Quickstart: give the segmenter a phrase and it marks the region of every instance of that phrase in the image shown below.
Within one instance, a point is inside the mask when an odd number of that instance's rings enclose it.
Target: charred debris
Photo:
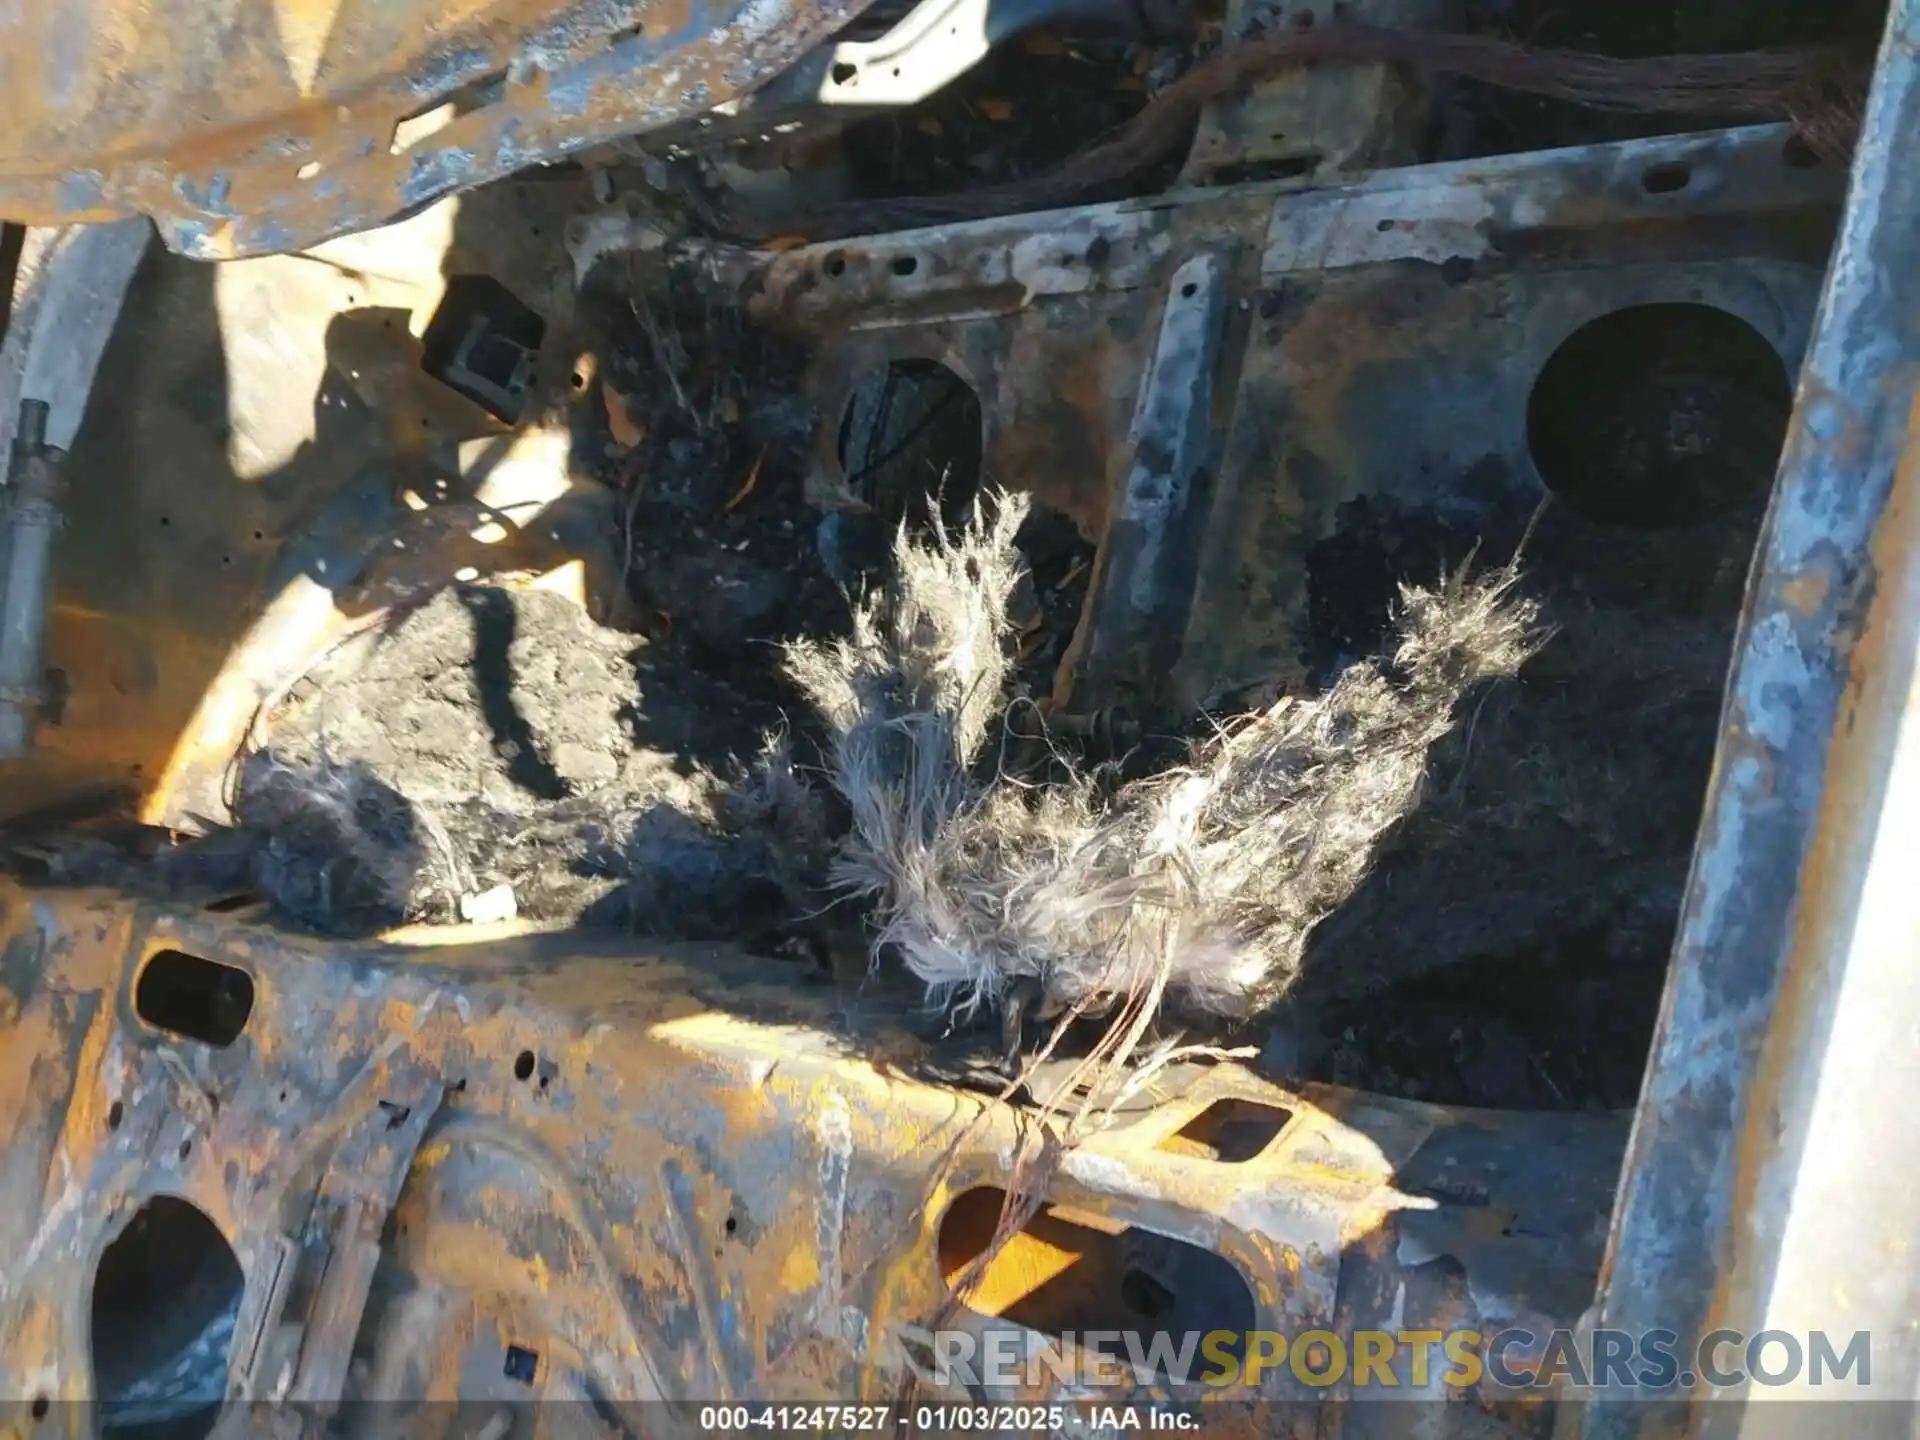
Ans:
[[[1270,14],[1237,2],[1221,17],[1030,32],[924,102],[856,120],[601,156],[602,245],[572,246],[595,352],[587,405],[529,406],[519,424],[571,426],[571,464],[609,492],[613,597],[597,617],[549,590],[493,580],[447,583],[318,658],[260,718],[205,833],[131,846],[117,829],[17,837],[13,854],[55,878],[259,897],[276,922],[334,936],[508,918],[740,945],[791,964],[795,981],[917,1001],[928,1034],[1017,1071],[1024,1052],[1166,1054],[1168,1045],[1235,1046],[1279,1072],[1454,1102],[1578,1109],[1628,1104],[1638,1081],[1714,743],[1721,681],[1786,416],[1796,318],[1761,336],[1742,293],[1810,304],[1830,202],[1781,188],[1845,155],[1861,68],[1833,22],[1666,23],[1595,5],[1458,17],[1444,39],[1398,15]],[[1231,232],[1295,195],[1354,185],[1370,233],[1365,187],[1397,168],[1770,121],[1785,129],[1633,164],[1647,194],[1717,164],[1727,201],[1653,218],[1624,202],[1617,233],[1550,216],[1530,234],[1484,179],[1501,234],[1478,253],[1382,248],[1308,268],[1253,257]],[[1474,383],[1430,403],[1522,417],[1513,451],[1426,439],[1416,407],[1396,440],[1359,393],[1372,372],[1424,393],[1453,336]],[[1277,402],[1328,324],[1344,331],[1323,362],[1356,378],[1321,414]],[[1528,374],[1495,366],[1499,325],[1524,312],[1561,336]],[[1626,154],[1571,151],[1530,171],[1547,208]],[[1055,242],[1108,280],[1052,284],[1019,270],[1021,247]],[[1785,155],[1784,176],[1744,191],[1748,145]],[[1249,128],[1278,114],[1319,118],[1311,145]],[[964,290],[955,272],[1004,245],[1016,261]],[[849,265],[874,269],[879,287],[843,303],[832,289]],[[1056,349],[1097,358],[1050,371]]]

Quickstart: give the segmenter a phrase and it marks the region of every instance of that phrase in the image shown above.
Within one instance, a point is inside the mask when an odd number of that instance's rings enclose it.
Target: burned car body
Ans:
[[[914,1335],[1012,1330],[1026,1346],[1107,1330],[1234,1335],[1526,1329],[1508,1365],[1538,1370],[1554,1331],[1873,1330],[1876,1397],[1909,1378],[1896,1199],[1912,1137],[1891,1105],[1915,913],[1903,879],[1913,654],[1910,183],[1897,152],[1915,122],[1914,7],[1895,0],[1848,176],[1785,122],[1428,161],[1394,66],[1285,75],[1205,114],[1180,187],[1148,195],[813,240],[763,244],[672,229],[591,170],[486,187],[378,232],[277,256],[538,159],[669,122],[646,165],[792,122],[808,69],[699,121],[834,39],[852,15],[477,17],[411,48],[466,55],[450,124],[408,148],[357,152],[366,114],[332,112],[333,148],[233,111],[274,138],[196,168],[150,158],[181,105],[0,185],[0,209],[35,224],[145,211],[189,261],[155,253],[101,321],[87,422],[67,395],[65,515],[46,638],[60,703],[36,686],[37,753],[8,765],[17,855],[4,890],[1,1390],[25,1427],[178,1418],[238,1426],[287,1401],[317,1422],[506,1432],[529,1399],[582,1401],[524,1419],[650,1433],[697,1426],[700,1402],[1141,1399],[1184,1405],[1210,1390],[1137,1365],[1105,1385],[937,1386]],[[1433,832],[1415,830],[1317,936],[1295,1010],[1362,1031],[1430,975],[1506,955],[1567,974],[1653,978],[1660,1004],[1645,1067],[1556,1109],[1426,1100],[1318,1077],[1285,1025],[1152,1073],[1063,1151],[1016,1213],[1067,1059],[1040,1060],[1016,1090],[882,975],[758,942],[546,926],[299,933],[255,883],[140,885],[126,855],[229,817],[238,756],[302,706],[315,660],[401,631],[454,582],[562,572],[593,618],[650,638],[652,663],[761,643],[780,597],[738,618],[665,574],[678,547],[729,602],[800,562],[857,589],[861,527],[994,485],[1031,496],[1071,537],[1035,585],[1060,622],[1029,671],[1039,734],[1119,762],[1192,721],[1304,696],[1369,646],[1408,575],[1514,560],[1562,637],[1433,762]],[[1708,1396],[1559,1373],[1540,1391],[1448,1386],[1400,1353],[1392,1373],[1429,1406],[1369,1407],[1284,1363],[1236,1371],[1209,1423],[1240,1433],[1708,1433],[1748,1422]],[[590,771],[559,760],[541,712],[502,741],[503,774],[537,751],[572,798]],[[591,74],[578,110],[524,60],[548,41]],[[313,97],[347,86],[366,40],[314,49]],[[76,333],[57,318],[12,329],[18,395],[45,383],[31,333]],[[73,833],[61,814],[104,794],[144,828]],[[420,107],[418,66],[368,110],[387,129]],[[717,334],[755,336],[754,360],[716,369],[698,348]]]

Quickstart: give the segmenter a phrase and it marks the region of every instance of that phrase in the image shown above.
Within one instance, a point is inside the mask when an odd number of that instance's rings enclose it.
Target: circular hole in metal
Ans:
[[[107,1117],[107,1125],[110,1130],[117,1130],[123,1122],[124,1110],[122,1101],[115,1100],[110,1105]]]
[[[1528,449],[1543,484],[1574,513],[1597,523],[1647,530],[1698,523],[1765,497],[1777,465],[1791,407],[1791,385],[1783,362],[1766,339],[1739,317],[1702,304],[1658,304],[1618,310],[1592,321],[1565,340],[1543,366],[1527,402]]]
[[[530,1050],[520,1052],[514,1063],[514,1073],[517,1079],[524,1081],[528,1080],[533,1074],[536,1062],[534,1054]]]
[[[916,256],[910,255],[902,255],[894,258],[891,263],[892,273],[897,276],[904,277],[913,275],[918,270],[918,260]]]

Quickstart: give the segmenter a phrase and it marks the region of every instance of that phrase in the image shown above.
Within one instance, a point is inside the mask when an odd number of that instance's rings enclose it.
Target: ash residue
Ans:
[[[369,933],[408,921],[442,923],[499,913],[503,886],[519,919],[617,927],[676,938],[760,941],[819,914],[834,815],[799,775],[816,758],[809,707],[781,663],[788,645],[832,642],[852,625],[849,597],[881,579],[895,526],[927,517],[876,503],[823,514],[807,491],[817,417],[801,390],[798,357],[670,266],[608,300],[612,320],[600,382],[609,432],[574,436],[604,454],[603,477],[619,490],[617,629],[599,625],[558,594],[460,585],[344,648],[305,677],[290,702],[266,720],[264,746],[238,768],[232,806],[235,826],[168,860],[169,874],[206,885],[251,885],[289,921],[329,933]],[[1037,522],[1020,644],[1041,695],[1070,634],[1086,584],[1085,544],[1065,521],[1066,537]]]
[[[243,766],[234,809],[240,838],[249,843],[251,882],[297,923],[339,934],[462,917],[462,902],[506,884],[521,917],[610,925],[683,938],[741,935],[784,918],[778,845],[791,818],[757,772],[764,735],[780,728],[780,710],[696,671],[656,665],[644,639],[600,627],[558,594],[465,586],[444,592],[357,653],[348,650],[308,678],[305,697],[273,720],[269,745]],[[733,781],[754,777],[756,798],[736,815],[728,809]],[[236,837],[220,836],[210,848],[231,855]]]
[[[1317,1077],[1452,1102],[1548,1106],[1631,1105],[1642,1067],[1717,736],[1717,719],[1745,570],[1760,517],[1757,502],[1717,522],[1645,534],[1592,525],[1556,506],[1528,538],[1523,575],[1556,634],[1513,684],[1489,692],[1460,728],[1434,750],[1425,805],[1404,825],[1378,869],[1310,945],[1302,994],[1321,1006],[1313,1021],[1329,1048],[1314,1071]],[[1441,525],[1431,513],[1358,506],[1329,548],[1342,556],[1318,629],[1331,649],[1365,635],[1372,624],[1363,579],[1402,553],[1467,553],[1480,538]]]
[[[683,266],[662,266],[612,299],[605,406],[619,411],[638,440],[608,467],[608,480],[623,493],[622,547],[632,628],[648,639],[659,669],[710,676],[776,707],[790,698],[778,680],[778,646],[792,638],[844,631],[849,613],[842,585],[818,552],[820,513],[805,493],[817,412],[801,390],[801,356],[756,326]],[[739,754],[737,729],[757,719],[748,715],[727,723],[729,748]]]

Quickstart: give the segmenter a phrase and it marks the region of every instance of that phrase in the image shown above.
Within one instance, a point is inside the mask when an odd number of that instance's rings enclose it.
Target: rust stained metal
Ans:
[[[1302,70],[1270,78],[1244,92],[1216,99],[1203,109],[1182,178],[1204,184],[1251,173],[1296,176],[1326,176],[1414,163],[1429,107],[1423,83],[1381,63],[1344,71]],[[1285,7],[1257,0],[1231,0],[1223,22],[1226,34],[1245,39],[1288,25],[1304,30],[1352,18],[1377,27],[1434,31],[1447,27],[1450,7],[1446,0],[1359,0],[1358,4],[1316,0]]]
[[[550,242],[588,190],[584,180],[497,184],[400,225],[328,244],[319,256],[265,257],[210,268],[152,249],[128,297],[127,321],[111,339],[71,460],[70,522],[58,541],[46,662],[58,679],[31,762],[0,762],[0,796],[10,822],[31,813],[135,809],[153,823],[180,825],[223,814],[226,773],[260,702],[299,674],[341,632],[471,566],[483,574],[542,573],[577,564],[589,599],[603,607],[612,588],[609,532],[590,498],[572,495],[496,544],[475,541],[478,517],[455,474],[461,444],[506,440],[505,428],[473,402],[423,373],[417,336],[438,302],[448,273],[491,273],[547,318],[543,403],[577,408],[599,403],[595,393],[568,384],[576,341],[571,287],[551,262]],[[409,493],[434,503],[418,515],[401,500]]]
[[[36,892],[0,886],[0,1092],[17,1100],[0,1115],[0,1249],[11,1258],[0,1298],[0,1393],[77,1400],[90,1397],[88,1280],[103,1248],[149,1195],[178,1194],[203,1210],[234,1248],[247,1282],[234,1354],[268,1354],[281,1327],[305,1323],[291,1364],[295,1395],[315,1355],[370,1354],[367,1392],[411,1401],[465,1394],[507,1343],[543,1356],[539,1385],[548,1398],[891,1398],[901,1378],[900,1325],[926,1322],[945,1305],[938,1236],[951,1199],[977,1185],[1004,1185],[1021,1119],[1013,1109],[929,1078],[925,1043],[880,1021],[857,1021],[831,993],[794,987],[786,966],[696,945],[642,952],[573,935],[536,935],[419,949],[306,941],[186,904],[156,907],[92,892]],[[1202,1073],[1157,1108],[1071,1152],[1048,1198],[1099,1227],[1134,1226],[1223,1255],[1249,1291],[1251,1324],[1294,1332],[1344,1313],[1424,1321],[1422,1289],[1402,1282],[1441,1255],[1481,1279],[1460,1319],[1487,1323],[1543,1308],[1567,1322],[1563,1297],[1589,1284],[1622,1120],[1466,1113],[1317,1086],[1292,1095],[1227,1066]],[[143,967],[160,951],[187,952],[246,972],[254,995],[239,1038],[223,1049],[154,1028],[135,993]],[[280,1286],[288,1259],[351,1242],[407,1283],[299,1311]],[[1174,1151],[1165,1141],[1223,1098],[1291,1113],[1266,1151],[1236,1164]],[[1444,1176],[1487,1172],[1493,1155],[1535,1156],[1470,1196],[1443,1186]],[[1283,1367],[1262,1377],[1266,1398],[1310,1398]],[[239,1365],[240,1398],[265,1398],[276,1380]],[[1530,1239],[1502,1233],[1524,1212]]]
[[[1801,245],[1778,219],[1839,206],[1842,176],[1795,164],[1786,127],[1767,126],[1393,170],[1307,193],[1267,183],[825,243],[757,257],[722,256],[764,320],[791,328],[813,351],[812,388],[828,438],[858,376],[900,358],[938,359],[971,381],[983,398],[986,476],[1070,514],[1091,537],[1109,535],[1115,504],[1141,445],[1134,409],[1156,358],[1165,308],[1181,303],[1177,268],[1199,253],[1242,254],[1227,268],[1227,322],[1212,355],[1215,420],[1223,434],[1217,465],[1205,465],[1210,495],[1185,617],[1161,617],[1182,638],[1163,695],[1113,696],[1092,683],[1080,635],[1064,702],[1164,704],[1181,714],[1277,676],[1298,678],[1305,611],[1305,550],[1330,529],[1338,506],[1364,492],[1419,496],[1434,476],[1481,472],[1536,500],[1542,492],[1526,444],[1525,399],[1541,364],[1580,325],[1618,308],[1647,303],[1706,303],[1740,316],[1797,366],[1813,311],[1824,253]],[[1689,178],[1677,193],[1643,183],[1660,166]],[[817,458],[825,491],[841,478],[825,438]],[[1407,435],[1421,436],[1420,464],[1408,463]],[[1099,615],[1101,575],[1087,614]]]
[[[493,937],[423,949],[304,941],[191,905],[0,887],[0,1254],[22,1257],[0,1285],[0,1394],[81,1399],[91,1394],[87,1281],[105,1245],[146,1196],[176,1192],[201,1207],[234,1247],[246,1277],[245,1354],[271,1355],[287,1313],[277,1277],[298,1246],[376,1243],[413,1289],[304,1313],[322,1367],[364,1339],[379,1394],[450,1397],[512,1344],[541,1353],[543,1393],[571,1398],[893,1396],[900,1377],[899,1323],[927,1321],[946,1301],[937,1240],[950,1199],[973,1186],[1005,1186],[1021,1114],[935,1080],[923,1041],[793,985],[787,968],[697,946],[646,953],[568,935]],[[815,336],[814,395],[826,417],[848,372],[908,355],[948,362],[989,397],[988,476],[1042,494],[1097,529],[1138,445],[1129,431],[1177,266],[1235,235],[1264,236],[1233,268],[1216,392],[1229,432],[1177,680],[1196,694],[1296,652],[1287,597],[1258,587],[1327,509],[1362,487],[1411,482],[1377,437],[1418,425],[1452,466],[1484,453],[1489,394],[1525,394],[1516,377],[1587,317],[1622,304],[1698,295],[1748,318],[1788,359],[1798,356],[1817,278],[1807,260],[1708,226],[1838,199],[1838,178],[1785,165],[1779,131],[1760,129],[1424,170],[1303,197],[1259,187],[908,234],[739,262],[763,316]],[[1594,1232],[1624,1134],[1616,1117],[1482,1116],[1321,1087],[1289,1094],[1226,1065],[1070,1157],[1049,1199],[1105,1224],[1134,1225],[1227,1256],[1248,1289],[1257,1326],[1569,1321],[1591,1295]],[[168,806],[210,786],[261,689],[251,661],[299,658],[313,613],[274,630],[275,611],[235,646],[233,617],[195,641],[226,668],[172,679],[181,694],[213,696],[174,751]],[[241,1041],[219,1050],[156,1032],[133,997],[140,969],[160,949],[184,950],[246,971],[256,998]],[[1292,1111],[1273,1147],[1232,1170],[1164,1142],[1218,1098]],[[398,1110],[410,1120],[387,1241],[372,1219],[384,1196],[352,1185],[373,1138]],[[1702,253],[1670,264],[1616,263],[1646,226],[1703,227]],[[1808,624],[1849,617],[1847,586],[1800,582],[1787,601]],[[1681,195],[1646,193],[1641,167],[1682,159],[1701,180]],[[1050,394],[1067,413],[1014,425],[1007,406]],[[280,1382],[272,1365],[235,1372],[244,1396],[270,1395]],[[316,586],[317,609],[376,604],[350,587]],[[1468,1294],[1430,1282],[1464,1265]],[[1489,1175],[1484,1194],[1457,1188],[1466,1172]],[[1263,1394],[1300,1398],[1283,1372]],[[1085,456],[1115,452],[1090,484]],[[964,1131],[950,1173],[934,1165]]]
[[[151,214],[169,247],[197,258],[222,259],[303,248],[531,165],[554,161],[600,141],[689,119],[752,90],[858,16],[865,0],[469,0],[457,5],[339,0],[232,0],[188,5],[142,0],[90,0],[83,4],[18,7],[0,26],[0,72],[10,97],[12,122],[0,147],[0,216],[46,225]]]
[[[1920,120],[1920,5],[1893,4],[1844,220],[1828,277],[1738,641],[1714,776],[1610,1243],[1595,1322],[1625,1329],[1657,1324],[1677,1333],[1680,1354],[1713,1329],[1827,1331],[1838,1354],[1855,1331],[1872,1332],[1872,1389],[1849,1397],[1910,1398],[1920,1366],[1913,1342],[1910,1238],[1900,1223],[1920,1145],[1907,1095],[1913,1070],[1916,657],[1916,416],[1914,220],[1919,205],[1903,146]],[[1580,1433],[1601,1436],[1735,1433],[1734,1407],[1641,1404],[1630,1387],[1598,1391]]]

